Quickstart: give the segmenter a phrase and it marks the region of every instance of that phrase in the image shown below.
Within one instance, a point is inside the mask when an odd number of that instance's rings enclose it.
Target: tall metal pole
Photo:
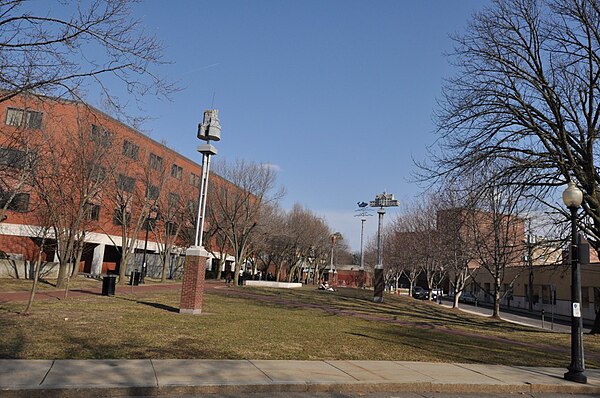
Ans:
[[[582,330],[583,326],[581,314],[581,281],[578,254],[577,233],[576,218],[577,220],[577,206],[570,206],[571,216],[571,268],[572,272],[571,289],[571,303],[572,307],[571,316],[571,364],[567,367],[568,372],[563,375],[565,379],[579,383],[587,384],[587,378],[584,372],[585,368]]]
[[[374,301],[379,303],[383,302],[383,294],[385,289],[385,285],[383,273],[383,268],[382,231],[383,218],[386,210],[382,207],[378,211],[378,216],[377,247],[377,263],[374,269]]]
[[[364,224],[366,220],[367,219],[363,217],[362,219],[361,217],[361,231],[360,250],[360,270],[364,270],[364,253],[363,248],[364,228]]]
[[[210,163],[210,153],[203,153],[203,157],[202,176],[201,185],[199,195],[199,202],[198,211],[196,219],[195,238],[195,246],[202,246],[203,233],[204,229],[204,221],[206,206],[207,196],[208,182]]]
[[[198,208],[195,229],[194,246],[187,248],[186,253],[183,278],[182,283],[180,305],[180,313],[196,315],[202,313],[202,308],[206,266],[208,259],[208,253],[202,245],[203,225],[203,218],[205,217],[208,182],[210,163],[210,155],[217,155],[217,150],[210,142],[220,140],[221,128],[218,117],[218,110],[213,109],[204,111],[204,115],[203,122],[198,125],[198,138],[206,142],[206,144],[199,145],[197,149],[203,156],[202,177],[199,195]]]
[[[368,203],[364,202],[357,202],[359,208],[355,211],[359,212],[354,217],[361,217],[360,221],[361,221],[360,259],[360,263],[358,281],[357,287],[361,288],[365,288],[365,279],[364,256],[364,225],[367,216],[372,216],[370,209],[367,209]]]

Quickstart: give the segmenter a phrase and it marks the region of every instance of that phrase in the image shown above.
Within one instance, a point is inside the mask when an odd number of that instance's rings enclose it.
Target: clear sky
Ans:
[[[183,90],[173,95],[172,102],[145,98],[145,108],[152,117],[143,127],[155,140],[165,140],[169,146],[200,164],[201,157],[195,150],[197,145],[196,130],[204,109],[210,109],[214,93],[214,108],[219,109],[223,138],[218,144],[219,156],[232,160],[238,158],[273,164],[279,171],[279,181],[288,191],[281,205],[288,210],[296,202],[325,218],[333,229],[341,232],[354,251],[360,247],[360,220],[354,217],[357,202],[370,200],[385,190],[404,203],[417,198],[422,189],[410,181],[413,159],[424,159],[426,147],[434,142],[432,112],[440,95],[443,78],[452,75],[453,70],[444,53],[453,50],[449,34],[463,31],[473,12],[482,9],[488,1],[478,0],[392,0],[364,1],[334,0],[170,1],[149,0],[136,6],[136,11],[148,29],[159,37],[166,49],[165,57],[173,63],[160,69],[167,78],[178,81]],[[365,226],[368,239],[376,233],[377,217],[370,217]],[[386,222],[398,211],[389,210]]]

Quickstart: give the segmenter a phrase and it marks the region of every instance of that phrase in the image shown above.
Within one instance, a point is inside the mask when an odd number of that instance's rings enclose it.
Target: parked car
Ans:
[[[459,302],[461,303],[472,304],[476,304],[477,302],[477,297],[475,297],[472,293],[468,292],[462,292],[462,293],[459,298]]]
[[[412,292],[412,297],[418,299],[427,299],[429,294],[428,290],[418,286],[414,286]]]
[[[432,298],[433,300],[437,300],[439,296],[440,297],[443,296],[443,290],[438,288],[439,289],[432,289],[431,292]]]

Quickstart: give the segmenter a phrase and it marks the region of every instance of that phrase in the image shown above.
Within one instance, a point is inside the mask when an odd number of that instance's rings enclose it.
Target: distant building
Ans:
[[[337,273],[336,278],[336,282],[338,287],[351,287],[356,288],[364,286],[365,287],[372,287],[372,273],[367,270],[361,271],[359,265],[353,265],[335,265],[335,270]]]

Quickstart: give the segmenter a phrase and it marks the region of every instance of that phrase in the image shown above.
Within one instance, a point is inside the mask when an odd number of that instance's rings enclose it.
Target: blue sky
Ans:
[[[403,203],[414,200],[423,189],[410,181],[413,159],[424,159],[426,148],[434,142],[432,114],[444,79],[454,72],[444,53],[453,50],[448,34],[463,31],[472,13],[483,8],[488,1],[477,0],[385,1],[276,0],[226,1],[147,1],[136,6],[136,12],[148,29],[159,37],[166,49],[165,57],[173,63],[160,69],[168,79],[177,81],[184,90],[174,95],[171,102],[150,98],[143,99],[145,108],[153,118],[142,127],[156,140],[163,141],[179,152],[198,162],[196,127],[204,109],[210,108],[214,93],[214,105],[220,112],[223,139],[217,144],[219,156],[232,160],[239,158],[273,164],[279,171],[279,181],[288,191],[281,205],[288,210],[296,202],[325,218],[333,229],[341,232],[354,250],[359,250],[361,222],[353,216],[357,201],[367,201],[385,190],[392,193]],[[375,235],[377,217],[370,217],[364,226],[368,237]],[[386,222],[398,211],[389,210]]]

